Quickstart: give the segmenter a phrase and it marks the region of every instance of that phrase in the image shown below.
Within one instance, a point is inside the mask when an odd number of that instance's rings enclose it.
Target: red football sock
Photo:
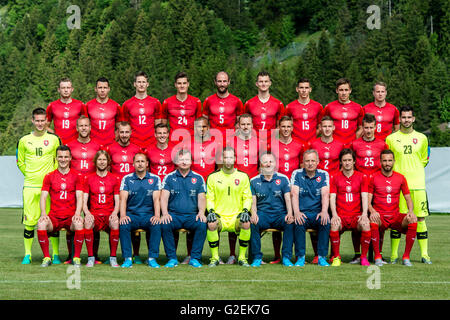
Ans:
[[[80,258],[81,251],[84,240],[84,230],[75,230],[74,239],[74,258]]]
[[[381,257],[380,251],[379,248],[379,228],[378,224],[374,223],[370,223],[371,231],[371,236],[372,244],[374,252],[374,258],[376,259],[380,259]]]
[[[115,230],[111,230],[109,239],[110,241],[110,256],[115,258],[116,254],[119,241],[119,229]]]
[[[409,259],[410,255],[416,236],[417,227],[417,223],[411,223],[413,224],[408,224],[408,228],[406,234],[406,239],[405,237],[406,242],[405,247],[405,251],[403,257],[403,259]]]
[[[362,231],[361,234],[360,242],[361,244],[361,257],[367,258],[367,254],[369,249],[371,238],[371,231]]]
[[[94,234],[93,229],[84,229],[84,238],[88,254],[89,258],[90,257],[94,256]]]
[[[330,231],[329,236],[331,243],[331,248],[333,257],[340,257],[340,236],[339,231]]]
[[[48,237],[47,232],[46,230],[38,230],[37,232],[39,244],[40,244],[44,257],[50,257],[49,250],[49,241]]]

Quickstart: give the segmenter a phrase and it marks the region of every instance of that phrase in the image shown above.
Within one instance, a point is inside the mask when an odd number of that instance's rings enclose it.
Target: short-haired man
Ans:
[[[329,176],[327,172],[317,168],[319,161],[319,156],[316,150],[310,149],[303,154],[303,168],[294,171],[291,178],[291,188],[292,204],[294,213],[295,227],[294,233],[295,253],[297,260],[294,265],[296,266],[303,267],[305,263],[305,234],[307,229],[311,228],[318,230],[318,264],[321,266],[329,266],[326,257],[328,253],[329,234],[330,226],[330,219],[328,211],[329,205]],[[290,261],[286,261],[284,265],[291,266]]]
[[[160,214],[160,198],[161,182],[159,177],[147,171],[148,163],[147,156],[140,152],[134,155],[133,164],[135,172],[129,174],[122,179],[120,190],[120,240],[122,251],[122,255],[125,260],[121,267],[126,268],[131,268],[133,263],[132,257],[131,232],[137,229],[143,229],[148,233],[150,233],[148,250],[149,252],[147,266],[154,268],[160,268],[156,260],[159,255],[159,248],[161,237]]]
[[[147,94],[149,84],[148,80],[149,78],[148,74],[143,71],[139,71],[135,75],[134,81],[135,95],[123,103],[122,108],[122,120],[130,123],[132,132],[131,138],[131,142],[137,145],[141,148],[146,148],[151,144],[155,142],[154,133],[156,124],[164,122],[161,115],[161,104],[159,100]]]
[[[190,151],[182,149],[176,153],[174,161],[177,166],[176,170],[168,174],[163,181],[161,195],[161,209],[162,237],[166,254],[169,259],[165,267],[171,268],[178,265],[175,242],[173,232],[178,229],[184,228],[194,233],[192,248],[190,255],[189,265],[198,268],[202,266],[201,259],[203,247],[206,237],[206,218],[205,214],[206,206],[206,186],[203,177],[197,173],[191,170],[192,158]]]
[[[69,78],[62,78],[59,82],[58,87],[59,99],[52,102],[48,105],[46,110],[48,125],[48,127],[53,119],[55,135],[58,135],[62,142],[62,144],[66,144],[77,137],[76,122],[81,115],[87,116],[85,105],[80,101],[72,98],[73,89],[72,82]]]
[[[381,170],[372,175],[369,182],[369,193],[368,198],[369,204],[370,220],[372,243],[374,251],[375,264],[378,266],[383,266],[382,258],[379,248],[379,229],[384,230],[391,228],[406,234],[406,239],[405,250],[402,258],[404,266],[412,266],[410,259],[410,253],[415,240],[417,227],[417,218],[413,212],[413,204],[406,179],[403,175],[393,170],[395,160],[394,153],[388,149],[381,152]],[[408,210],[407,215],[399,213],[399,201],[401,192],[406,201]]]
[[[262,264],[261,239],[260,232],[265,229],[272,228],[283,230],[283,241],[282,258],[289,261],[292,257],[293,233],[294,226],[290,194],[290,183],[288,177],[275,171],[276,165],[276,159],[274,155],[270,153],[263,153],[260,159],[260,174],[250,180],[252,194],[251,225],[251,240],[253,259],[251,266],[258,267]]]
[[[297,83],[296,90],[298,94],[298,99],[295,100],[288,104],[285,110],[285,115],[293,117],[293,136],[299,140],[304,144],[315,139],[319,132],[319,122],[323,108],[321,104],[309,98],[312,88],[309,80],[305,78],[300,78]]]
[[[278,121],[284,113],[284,106],[282,102],[271,95],[269,90],[272,83],[270,77],[269,73],[265,71],[262,71],[257,74],[257,79],[255,84],[258,89],[258,94],[246,102],[244,106],[244,113],[247,113],[251,115],[253,119],[254,127],[258,136],[264,139],[270,140],[272,131],[276,129]]]
[[[236,157],[234,149],[230,147],[225,147],[222,154],[223,164],[222,168],[210,175],[207,181],[207,192],[206,196],[208,213],[207,218],[207,238],[211,251],[212,258],[209,266],[213,267],[219,265],[219,232],[224,231],[239,233],[239,243],[240,247],[238,261],[239,265],[249,267],[246,257],[246,253],[251,234],[250,227],[250,214],[252,199],[248,175],[238,170],[234,167]]]
[[[96,91],[96,97],[86,103],[86,111],[91,121],[91,125],[92,129],[90,137],[103,147],[115,142],[115,135],[116,121],[120,120],[122,116],[121,112],[121,108],[119,104],[113,100],[109,98],[110,87],[108,78],[100,77],[96,82],[95,93]]]
[[[387,91],[387,87],[386,83],[382,82],[376,82],[373,87],[373,91],[374,101],[368,104],[363,107],[365,113],[373,114],[376,118],[377,123],[375,133],[375,137],[376,137],[384,141],[388,135],[398,130],[400,125],[399,116],[399,110],[393,105],[387,102],[386,101]]]
[[[362,246],[360,262],[364,267],[370,265],[367,259],[367,254],[369,249],[371,237],[370,225],[368,217],[368,176],[355,170],[356,156],[353,150],[346,148],[341,151],[339,157],[342,170],[330,179],[330,206],[332,214],[330,232],[330,238],[332,254],[332,266],[341,266],[340,247],[340,235],[343,231],[349,230],[361,232],[361,237],[360,242]]]
[[[83,178],[79,173],[70,168],[71,156],[70,148],[65,145],[57,147],[56,156],[58,167],[56,170],[49,173],[44,178],[40,200],[41,217],[38,222],[38,238],[44,257],[41,267],[48,267],[52,263],[49,252],[49,243],[47,233],[56,232],[64,228],[69,232],[74,232],[74,249],[73,264],[78,267],[81,266],[80,254],[84,238],[83,229],[83,219],[81,215],[83,199]],[[50,211],[47,216],[46,209],[46,203],[49,196],[50,198]]]
[[[351,84],[349,80],[345,78],[341,78],[336,81],[336,91],[338,99],[326,105],[322,112],[322,116],[329,115],[334,120],[335,128],[335,137],[343,143],[347,148],[352,141],[360,137],[362,132],[362,119],[364,115],[364,110],[361,105],[349,99],[352,91]]]
[[[360,171],[368,176],[379,170],[381,166],[380,161],[380,152],[388,148],[387,144],[382,140],[376,137],[375,133],[377,125],[376,118],[373,114],[367,113],[363,117],[362,128],[363,132],[362,137],[355,140],[351,143],[351,148],[356,154],[356,170]]]
[[[149,166],[150,172],[159,176],[162,182],[166,175],[175,170],[175,166],[173,162],[173,152],[175,145],[169,141],[169,128],[167,124],[160,123],[155,126],[155,130],[156,144],[150,145],[147,149],[147,156],[149,160]]]
[[[421,252],[422,262],[426,264],[431,264],[431,260],[428,254],[428,234],[425,219],[429,214],[425,180],[425,167],[429,161],[430,150],[427,137],[423,134],[416,131],[413,126],[415,120],[413,107],[408,106],[400,107],[400,130],[388,136],[386,142],[389,147],[394,153],[396,160],[394,166],[394,170],[404,175],[408,183],[409,188],[414,207],[414,213],[417,217],[417,238]],[[391,257],[392,261],[396,261],[398,254],[398,247],[400,240],[400,234],[391,232],[391,245],[392,253]],[[400,197],[399,203],[400,207],[400,213],[405,213],[409,211],[406,201],[406,198]]]
[[[23,209],[22,222],[24,226],[24,231],[23,235],[24,239],[25,254],[21,264],[31,264],[31,252],[34,235],[34,230],[40,217],[40,207],[39,202],[44,175],[52,171],[57,167],[56,154],[56,149],[60,146],[61,142],[59,138],[54,134],[48,132],[47,127],[46,111],[42,108],[37,108],[32,111],[31,121],[34,127],[32,132],[20,138],[18,142],[16,156],[17,166],[24,176],[23,197]],[[52,237],[53,255],[53,260],[55,264],[59,263],[58,242],[54,237]],[[50,204],[48,201],[46,211],[48,214]]]

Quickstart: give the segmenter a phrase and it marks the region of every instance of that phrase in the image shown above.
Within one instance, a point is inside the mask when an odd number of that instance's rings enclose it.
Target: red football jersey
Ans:
[[[59,98],[58,100],[51,102],[46,109],[47,119],[49,123],[53,120],[54,124],[54,128],[55,134],[59,136],[62,142],[62,144],[66,144],[70,141],[77,138],[78,134],[76,130],[76,123],[78,119],[81,115],[87,116],[85,105],[81,101],[74,99],[69,103],[63,103]]]
[[[361,105],[351,101],[347,104],[342,104],[337,100],[332,102],[331,102],[323,109],[322,113],[321,118],[326,115],[330,116],[334,121],[335,128],[334,135],[335,137],[346,145],[349,145],[352,141],[356,139],[356,133],[358,126],[362,125],[362,120],[364,116],[364,110]]]
[[[390,215],[399,214],[399,205],[400,191],[405,195],[410,193],[406,179],[402,174],[394,171],[390,177],[386,177],[380,170],[371,176],[369,182],[369,193],[373,194],[372,205],[375,210],[381,215]]]
[[[150,144],[155,141],[154,132],[154,125],[155,119],[159,119],[162,118],[161,113],[161,104],[159,100],[153,97],[149,96],[143,99],[139,99],[134,96],[125,102],[122,107],[122,120],[130,123],[132,131],[131,138],[131,142],[142,148],[146,148]]]
[[[114,199],[114,195],[119,195],[120,191],[120,181],[119,177],[111,173],[107,173],[106,177],[101,177],[95,172],[86,176],[84,183],[84,193],[89,193],[89,199],[88,203],[90,212],[94,215],[110,215],[114,209],[115,203]]]
[[[355,150],[356,156],[356,169],[361,172],[369,176],[381,168],[380,155],[382,151],[389,148],[387,144],[382,140],[376,138],[371,141],[366,141],[362,137],[358,139],[353,141],[351,145],[351,149]]]
[[[43,185],[41,190],[49,192],[51,202],[49,215],[61,217],[74,216],[76,209],[76,190],[83,191],[83,184],[82,177],[79,173],[72,169],[71,168],[67,174],[63,174],[57,169],[47,174],[44,178]]]
[[[340,169],[339,155],[341,151],[344,147],[343,143],[335,139],[330,143],[325,143],[319,138],[317,138],[307,146],[308,149],[315,149],[319,154],[319,163],[318,168],[327,171],[331,175],[335,175]]]
[[[163,118],[167,119],[171,129],[171,137],[176,129],[187,129],[189,133],[192,137],[194,134],[194,125],[195,119],[202,115],[202,105],[200,99],[189,95],[185,101],[181,101],[177,99],[176,94],[163,101],[162,108],[161,114]]]
[[[152,145],[147,148],[147,155],[149,162],[150,172],[159,176],[162,182],[164,177],[169,173],[175,170],[175,165],[173,162],[173,158],[175,154],[174,149],[176,145],[169,143],[168,147],[162,150],[155,144]]]
[[[271,141],[270,150],[275,156],[277,160],[277,171],[285,175],[290,179],[293,171],[299,168],[301,163],[304,150],[304,144],[295,138],[294,137],[290,143],[286,144],[277,139],[273,139],[273,141]]]
[[[261,102],[261,101],[257,95],[246,102],[244,106],[244,113],[248,113],[252,115],[253,121],[253,128],[257,131],[258,136],[267,137],[269,140],[271,136],[271,130],[276,129],[277,125],[277,121],[284,115],[284,106],[282,102],[271,95],[269,99],[266,103]]]
[[[121,117],[121,109],[119,104],[110,98],[106,103],[102,104],[97,101],[95,98],[86,103],[86,110],[89,117],[91,121],[91,138],[93,139],[102,146],[105,146],[114,142],[115,138],[115,125],[116,121],[120,121]]]
[[[191,169],[202,176],[206,182],[207,178],[211,173],[215,171],[215,167],[217,159],[221,153],[222,146],[221,142],[219,143],[212,139],[202,142],[198,142],[193,139],[190,149],[192,156],[192,161]]]
[[[236,160],[235,167],[239,170],[246,173],[251,178],[259,174],[258,169],[259,156],[259,152],[262,151],[261,145],[264,143],[258,139],[254,134],[250,139],[244,140],[236,136],[233,137],[227,141],[227,146],[230,146],[234,148],[236,153]]]
[[[400,115],[399,116],[399,111],[395,106],[391,104],[386,102],[385,107],[380,107],[376,106],[374,102],[371,102],[363,107],[365,115],[368,113],[373,114],[376,118],[376,125],[375,136],[381,140],[385,140],[388,135],[392,133],[393,127],[394,125],[398,125],[400,123],[399,119]]]
[[[71,168],[79,172],[80,174],[85,175],[95,171],[95,165],[93,161],[95,154],[102,148],[98,143],[91,139],[90,142],[84,144],[84,143],[79,142],[76,138],[70,142],[66,145],[71,149],[72,159],[71,164]]]
[[[354,173],[349,177],[345,176],[342,172],[339,172],[330,178],[330,193],[336,194],[336,210],[339,216],[347,216],[360,215],[362,212],[361,192],[368,192],[368,176],[355,170]]]
[[[135,154],[141,151],[140,147],[132,143],[125,147],[121,146],[118,142],[114,142],[106,147],[107,152],[111,155],[111,172],[121,178],[126,175],[130,173],[134,172],[133,159]]]
[[[308,104],[304,105],[297,100],[296,100],[287,105],[285,110],[285,114],[293,118],[293,136],[300,140],[303,143],[313,140],[316,136],[316,132],[321,114],[323,108],[321,104],[315,101],[311,100]]]
[[[211,128],[215,128],[220,130],[225,139],[226,129],[230,129],[234,130],[236,121],[236,117],[244,113],[244,107],[242,101],[237,97],[231,94],[230,94],[225,98],[220,98],[216,93],[206,98],[203,104],[203,109],[202,114],[208,117],[210,124]]]

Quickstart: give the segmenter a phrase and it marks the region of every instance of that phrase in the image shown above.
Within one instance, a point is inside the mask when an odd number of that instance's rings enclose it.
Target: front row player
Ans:
[[[250,227],[250,212],[252,201],[250,186],[248,175],[234,168],[236,157],[235,150],[231,147],[226,146],[222,153],[223,167],[209,176],[207,182],[207,192],[206,196],[208,213],[207,218],[207,238],[211,251],[211,261],[209,265],[211,267],[219,265],[219,231],[233,232],[239,235],[239,251],[238,264],[242,266],[249,266],[246,257],[246,253],[251,234]]]
[[[356,156],[353,150],[347,148],[340,151],[339,158],[342,170],[330,178],[330,208],[332,213],[330,233],[330,240],[333,259],[332,260],[332,266],[341,266],[341,261],[339,249],[340,245],[340,234],[346,230],[361,231],[361,265],[366,266],[370,265],[367,259],[367,255],[370,243],[371,235],[368,214],[368,177],[362,173],[355,170]]]
[[[119,220],[118,216],[119,210],[119,194],[120,182],[119,177],[109,172],[108,169],[111,163],[111,158],[106,150],[99,150],[94,157],[94,164],[96,168],[96,172],[90,174],[85,178],[84,187],[83,210],[85,216],[84,223],[84,237],[88,254],[88,258],[87,267],[93,267],[95,264],[94,247],[94,232],[105,231],[109,233],[110,253],[110,265],[113,267],[119,267],[117,262],[116,255],[119,239]]]
[[[73,264],[79,267],[81,264],[80,254],[84,238],[83,231],[83,219],[81,215],[83,196],[82,178],[80,174],[70,168],[71,156],[70,148],[65,145],[57,147],[56,153],[56,157],[58,164],[58,168],[45,176],[42,188],[40,200],[41,217],[38,222],[38,238],[44,257],[41,267],[47,267],[51,264],[51,260],[49,252],[49,246],[48,233],[56,232],[64,228],[68,231],[74,232],[74,251]],[[46,212],[46,202],[49,195],[50,197],[50,211],[48,216]]]
[[[403,256],[403,264],[407,266],[412,266],[410,259],[410,253],[415,240],[417,227],[417,218],[413,212],[413,204],[407,182],[404,176],[397,172],[393,171],[394,161],[394,153],[389,149],[381,151],[381,170],[372,175],[369,182],[369,192],[368,196],[370,217],[371,235],[375,258],[375,263],[378,267],[383,265],[379,247],[379,229],[384,230],[391,228],[406,234],[406,241],[405,250]],[[406,200],[408,210],[407,214],[400,214],[399,207],[400,191]]]

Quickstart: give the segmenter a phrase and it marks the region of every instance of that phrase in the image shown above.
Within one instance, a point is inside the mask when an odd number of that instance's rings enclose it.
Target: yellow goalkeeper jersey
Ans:
[[[56,169],[57,168],[56,155],[56,150],[60,144],[60,140],[56,134],[46,132],[43,136],[38,137],[31,133],[24,136],[20,139],[17,145],[16,155],[17,165],[19,169],[24,175],[24,187],[42,187],[43,180],[46,174]]]
[[[231,216],[236,215],[241,212],[245,208],[250,211],[252,203],[252,197],[249,178],[247,174],[236,169],[232,174],[225,174],[222,169],[209,175],[207,182],[206,204],[208,209],[214,209],[216,213],[222,216]]]
[[[406,177],[409,189],[412,190],[425,190],[425,172],[424,167],[428,164],[430,151],[428,144],[428,140],[425,135],[414,130],[410,133],[406,134],[399,130],[387,137],[386,142],[390,149],[394,152],[395,158],[394,170],[402,174]]]

